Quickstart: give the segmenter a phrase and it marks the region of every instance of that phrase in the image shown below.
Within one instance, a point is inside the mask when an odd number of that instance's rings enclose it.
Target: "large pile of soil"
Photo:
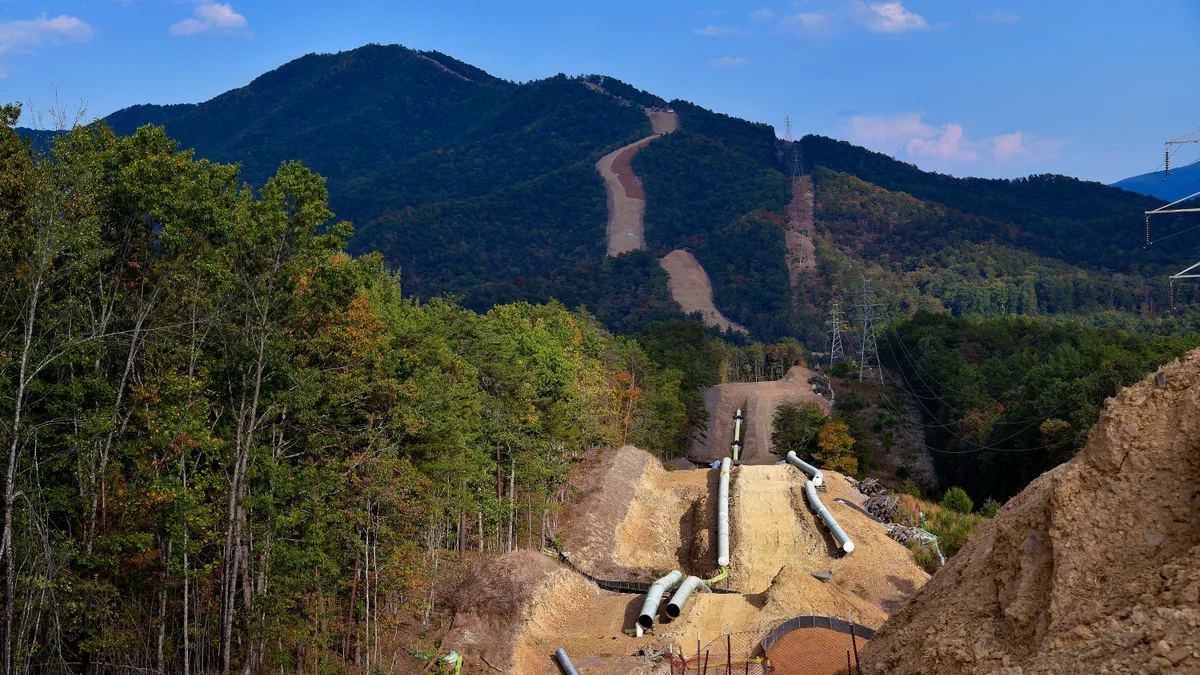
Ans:
[[[771,454],[770,436],[775,408],[781,403],[807,401],[817,403],[828,413],[831,407],[829,401],[815,393],[808,381],[814,373],[806,368],[795,366],[790,369],[783,379],[774,381],[728,383],[706,388],[702,392],[709,418],[707,432],[703,435],[696,434],[689,445],[688,456],[695,460],[710,461],[729,456],[734,430],[734,418],[737,408],[742,407],[745,419],[742,429],[743,443],[740,461],[745,464],[768,464],[781,459]]]
[[[1164,387],[1152,376],[1108,400],[1085,449],[1075,459],[1039,477],[1000,511],[934,579],[891,618],[863,654],[863,663],[877,673],[921,673],[1200,672],[1200,439],[1200,350],[1163,368]]]

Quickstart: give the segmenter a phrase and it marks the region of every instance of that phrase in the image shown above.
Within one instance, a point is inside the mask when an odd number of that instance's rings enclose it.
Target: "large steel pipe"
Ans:
[[[682,578],[682,573],[675,569],[665,576],[655,581],[649,589],[637,622],[645,629],[652,629],[659,605],[665,592],[676,586]]]
[[[735,417],[735,422],[734,439],[731,446],[732,456],[734,460],[739,460],[741,450],[743,445],[740,434],[742,423],[744,419],[742,408],[738,408]]]
[[[804,485],[804,489],[808,503],[815,510],[832,534],[842,550],[849,555],[854,549],[854,544],[818,498],[813,480],[807,480]]]
[[[727,457],[721,461],[718,494],[718,521],[717,525],[718,535],[717,549],[718,555],[718,566],[723,567],[728,566],[730,561],[729,544],[729,486],[731,467],[731,459]]]
[[[811,476],[811,480],[815,486],[820,486],[823,482],[823,475],[821,471],[815,467],[805,462],[798,457],[794,451],[789,451],[786,456],[787,461]]]
[[[563,648],[557,648],[555,654],[557,659],[563,672],[567,675],[580,675],[573,665]]]
[[[672,596],[666,608],[667,616],[673,619],[679,617],[683,608],[694,591],[698,588],[711,592],[703,580],[696,576],[689,576],[682,583],[679,588]]]

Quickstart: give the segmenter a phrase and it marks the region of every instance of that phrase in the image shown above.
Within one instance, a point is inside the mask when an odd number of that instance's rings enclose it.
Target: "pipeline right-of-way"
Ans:
[[[821,502],[816,493],[816,487],[823,482],[823,474],[819,469],[799,459],[794,451],[789,451],[786,457],[787,461],[812,477],[804,483],[805,494],[810,507],[814,509],[830,531],[841,549],[848,554],[854,550],[853,543],[831,514]]]

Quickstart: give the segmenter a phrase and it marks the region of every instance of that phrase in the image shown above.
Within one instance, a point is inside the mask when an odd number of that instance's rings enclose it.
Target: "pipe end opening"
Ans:
[[[638,621],[639,625],[644,629],[649,629],[653,627],[653,617],[648,614],[644,614],[638,617]]]
[[[679,617],[681,610],[677,605],[669,604],[666,609],[666,613],[670,618],[674,619]]]

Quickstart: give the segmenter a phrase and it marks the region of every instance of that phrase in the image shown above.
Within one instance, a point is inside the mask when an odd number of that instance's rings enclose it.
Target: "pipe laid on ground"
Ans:
[[[823,473],[815,467],[799,459],[794,451],[789,451],[786,456],[786,460],[798,468],[812,476],[811,480],[815,486],[820,486],[823,482]]]
[[[682,573],[675,569],[665,576],[655,581],[649,589],[637,621],[645,630],[653,627],[655,617],[664,593],[677,585],[682,578]]]
[[[696,576],[690,576],[683,581],[678,590],[674,592],[666,608],[667,616],[673,619],[679,617],[683,608],[694,591],[698,588],[711,593],[711,588],[710,590],[703,580]]]
[[[717,549],[718,555],[718,567],[728,566],[730,561],[729,544],[729,486],[731,467],[731,459],[727,457],[722,460],[720,467],[718,498],[718,521],[717,525],[718,535]]]
[[[813,480],[807,480],[804,485],[804,490],[810,507],[814,509],[830,531],[843,551],[848,554],[854,550],[854,544],[849,538],[830,513],[819,500]]]
[[[740,457],[740,453],[743,444],[740,435],[741,426],[744,419],[742,408],[738,408],[735,417],[735,425],[734,438],[731,449],[733,459],[737,461]]]
[[[567,675],[580,675],[573,665],[563,648],[557,648],[555,654],[557,659],[563,672]]]

